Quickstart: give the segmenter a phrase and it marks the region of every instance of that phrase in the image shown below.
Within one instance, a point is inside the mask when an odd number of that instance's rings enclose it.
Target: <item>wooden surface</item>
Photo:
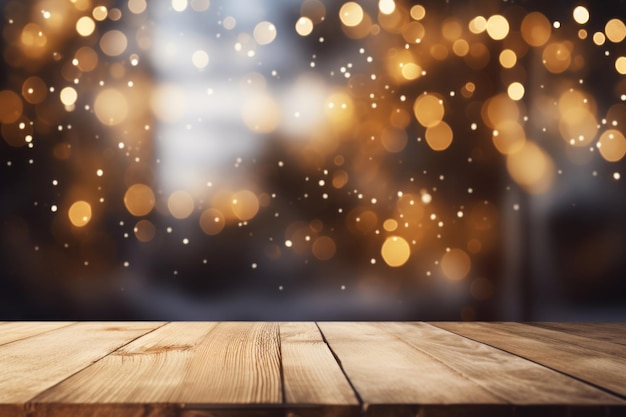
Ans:
[[[626,325],[615,323],[541,323],[309,322],[287,323],[259,322],[178,322],[167,323],[107,322],[10,322],[0,323],[0,417],[122,417],[237,417],[241,416],[328,417],[386,416],[427,417],[488,416],[626,416]]]

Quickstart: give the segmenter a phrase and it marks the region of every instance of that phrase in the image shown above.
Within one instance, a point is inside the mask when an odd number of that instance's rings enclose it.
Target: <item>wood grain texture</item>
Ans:
[[[626,323],[577,323],[543,322],[535,322],[526,324],[567,333],[593,339],[596,341],[603,341],[626,345]]]
[[[394,336],[446,365],[481,386],[494,395],[513,405],[595,405],[600,408],[609,405],[619,405],[626,406],[626,402],[612,395],[530,361],[424,323],[383,323],[377,325]]]
[[[463,323],[442,322],[433,324],[439,327],[520,356],[579,379],[595,385],[618,395],[623,399],[626,395],[626,378],[623,370],[626,369],[626,355],[617,355],[617,347],[622,345],[611,344],[610,353],[604,351],[606,347],[597,348],[591,339],[548,330],[517,323]],[[602,344],[607,342],[596,342]]]
[[[24,404],[36,395],[67,378],[123,345],[161,325],[160,323],[103,323],[92,322],[73,324],[0,346],[0,408],[0,415],[15,415],[16,410],[22,413]]]
[[[497,397],[473,381],[456,372],[446,365],[385,331],[377,323],[356,323],[322,322],[319,326],[328,343],[360,396],[369,415],[393,415],[400,409],[398,405],[404,406],[411,405],[420,406],[429,405],[446,406],[463,404],[466,409],[478,411],[474,406],[489,404],[495,406],[506,405],[504,400]],[[501,407],[493,407],[494,412],[502,411]],[[410,407],[403,407],[408,413],[412,412]]]
[[[282,404],[278,325],[274,323],[181,323],[168,324],[120,349],[39,396],[33,400],[34,416],[60,416],[64,414],[55,411],[55,405],[60,403],[73,405],[81,411],[81,416],[95,416],[105,412],[107,416],[143,415],[148,404],[158,404],[163,408],[162,415],[206,415],[225,415],[217,413],[219,409],[228,409],[230,405],[252,412],[261,412],[264,407]],[[118,414],[120,403],[127,406],[123,413]],[[160,415],[153,410],[154,415]]]
[[[43,333],[63,327],[65,327],[72,324],[72,322],[2,322],[0,325],[0,345],[1,345],[23,339]]]
[[[312,322],[280,323],[281,350],[285,399],[286,405],[326,405],[325,410],[316,409],[323,415],[350,416],[358,416],[360,412],[360,406],[355,394],[328,346],[324,341],[316,324]],[[291,412],[295,415],[303,415],[307,412],[313,413],[304,407],[298,408],[290,407]]]

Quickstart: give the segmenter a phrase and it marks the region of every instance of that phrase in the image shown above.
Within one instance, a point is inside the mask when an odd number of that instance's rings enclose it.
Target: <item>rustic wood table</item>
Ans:
[[[0,416],[106,417],[115,416],[145,417],[326,416],[626,416],[626,323],[546,323],[366,322],[170,322],[0,322]]]

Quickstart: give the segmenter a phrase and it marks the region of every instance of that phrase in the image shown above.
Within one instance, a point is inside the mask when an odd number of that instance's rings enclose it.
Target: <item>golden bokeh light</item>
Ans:
[[[379,0],[378,5],[379,11],[384,14],[387,15],[392,14],[396,9],[396,5],[394,0]]]
[[[464,39],[457,39],[453,44],[452,49],[456,56],[462,57],[466,56],[469,52],[469,47],[470,49],[469,43]]]
[[[503,49],[499,55],[499,61],[502,67],[508,69],[512,68],[516,65],[517,61],[517,56],[515,52],[513,50],[509,49]]]
[[[540,47],[546,44],[550,37],[552,30],[552,26],[546,16],[539,12],[532,12],[527,14],[522,21],[520,29],[523,38],[529,46]]]
[[[194,202],[193,198],[189,192],[182,190],[178,190],[169,195],[167,202],[167,206],[170,213],[174,218],[179,219],[186,219],[193,213],[194,209]]]
[[[350,95],[343,92],[336,92],[331,94],[327,100],[325,108],[326,114],[331,122],[335,125],[341,127],[349,127],[352,120],[354,109],[354,104]]]
[[[467,253],[461,249],[455,248],[445,252],[441,259],[440,266],[445,277],[453,281],[463,280],[469,273],[471,269],[471,259]]]
[[[129,0],[128,5],[129,11],[134,14],[139,14],[143,13],[146,9],[147,8],[147,4],[146,0]],[[193,1],[192,3],[192,8],[193,6]]]
[[[14,92],[10,90],[0,90],[0,123],[5,124],[16,122],[21,116],[23,111],[23,103],[19,96]]]
[[[22,95],[27,102],[31,104],[38,104],[42,102],[47,98],[48,92],[46,84],[40,77],[36,76],[32,76],[27,78],[22,85]]]
[[[575,21],[579,24],[585,24],[589,21],[590,15],[588,10],[583,6],[579,6],[575,7],[572,14]]]
[[[420,77],[420,76],[422,72],[422,68],[418,65],[414,63],[410,62],[402,66],[401,71],[403,77],[407,80],[414,80]]]
[[[616,59],[615,64],[615,68],[619,74],[624,75],[626,75],[626,56],[621,56]]]
[[[564,72],[570,67],[571,61],[571,51],[567,44],[559,42],[553,42],[545,46],[542,57],[544,66],[552,73],[558,74]]]
[[[133,230],[138,241],[146,243],[152,241],[156,234],[156,229],[153,223],[146,219],[142,219],[137,222]]]
[[[155,197],[153,191],[148,185],[137,183],[128,188],[124,196],[124,204],[128,212],[134,216],[138,217],[147,215],[151,212],[155,205]]]
[[[298,19],[295,25],[295,29],[299,36],[307,36],[311,34],[313,30],[314,26],[312,21],[310,18],[306,17],[303,16]]]
[[[92,10],[92,14],[93,18],[97,21],[103,21],[107,18],[108,14],[108,10],[106,6],[97,6]]]
[[[497,40],[501,40],[507,37],[509,30],[509,24],[507,20],[504,16],[500,15],[493,15],[488,18],[486,28],[487,33],[492,39]]]
[[[416,20],[423,20],[426,15],[426,10],[423,5],[417,4],[412,6],[410,10],[410,17]]]
[[[313,254],[318,260],[325,261],[332,259],[336,253],[336,246],[335,241],[331,238],[327,236],[320,236],[314,240],[313,244],[311,249]]]
[[[422,94],[415,100],[413,108],[414,113],[418,121],[422,126],[427,127],[435,126],[442,121],[445,111],[442,99],[433,94]]]
[[[507,89],[507,93],[509,97],[510,98],[515,101],[518,101],[522,99],[525,93],[525,89],[523,85],[518,82],[514,82],[509,85]]]
[[[257,196],[252,192],[248,190],[242,190],[233,195],[231,202],[231,209],[233,213],[239,220],[246,221],[255,217],[259,209],[259,202]]]
[[[339,12],[339,16],[341,21],[345,26],[352,27],[358,26],[362,21],[364,17],[364,12],[362,8],[358,3],[354,2],[347,2],[342,5]]]
[[[192,55],[192,62],[194,66],[198,69],[204,69],[209,63],[209,56],[207,52],[203,50],[196,50]]]
[[[442,121],[431,127],[426,128],[425,137],[426,140],[431,149],[437,151],[441,151],[445,150],[452,144],[453,138],[453,132],[451,127],[446,122]]]
[[[626,37],[626,26],[623,21],[617,18],[615,18],[610,20],[606,23],[604,31],[608,40],[614,43],[619,43],[623,41]]]
[[[395,231],[398,227],[398,222],[394,219],[386,219],[383,223],[383,227],[386,231],[391,232]]]
[[[517,152],[523,147],[526,140],[526,135],[524,129],[517,121],[511,120],[504,120],[498,124],[496,129],[493,130],[492,136],[492,140],[495,147],[499,152],[505,155],[511,154]]]
[[[386,264],[391,267],[399,267],[405,264],[408,260],[411,254],[409,243],[404,238],[397,236],[391,236],[386,239],[381,248],[381,255]]]
[[[485,17],[481,16],[477,16],[470,20],[468,27],[470,31],[471,32],[475,34],[479,34],[484,32],[487,28],[487,20]]]
[[[595,32],[593,36],[593,42],[598,46],[603,46],[606,41],[606,36],[601,32]]]
[[[94,32],[96,27],[95,23],[93,19],[87,16],[82,16],[84,17],[79,18],[76,24],[76,30],[79,35],[85,37],[90,36]]]
[[[92,49],[92,48],[87,46],[83,46],[78,49],[75,54],[74,57],[77,67],[83,72],[89,72],[94,70],[98,65],[99,60],[97,52]]]
[[[555,168],[552,159],[543,149],[533,142],[526,140],[520,150],[507,155],[506,165],[509,174],[518,185],[531,194],[538,194],[545,193],[552,186]]]
[[[349,213],[346,219],[346,224],[350,232],[358,236],[366,236],[374,231],[378,222],[378,216],[374,211],[360,208],[356,208]]]
[[[242,115],[243,122],[248,129],[257,133],[269,133],[273,131],[279,126],[281,119],[281,110],[278,103],[271,95],[264,93],[259,93],[248,99],[243,108]]]
[[[83,227],[88,224],[92,217],[92,211],[91,206],[88,202],[80,200],[73,203],[70,207],[68,211],[68,216],[70,221],[74,226],[79,227]]]
[[[59,96],[62,103],[66,106],[70,106],[74,105],[78,97],[77,91],[72,87],[66,87],[61,90],[61,91]]]
[[[626,153],[626,139],[624,135],[621,131],[614,129],[609,129],[602,133],[597,143],[597,147],[602,157],[609,162],[617,162],[621,160]]]
[[[407,132],[403,129],[388,128],[383,130],[381,137],[381,140],[384,147],[388,152],[395,153],[401,152],[406,146],[408,142]]]
[[[94,103],[94,112],[99,121],[103,124],[109,126],[114,126],[120,124],[127,118],[129,111],[129,107],[127,99],[119,90],[112,88],[106,88],[99,92],[96,96]]]
[[[214,208],[208,208],[202,212],[199,221],[200,226],[204,233],[211,236],[219,234],[223,230],[225,226],[225,220],[224,216],[221,211]]]
[[[253,31],[253,36],[256,42],[260,45],[266,45],[271,43],[276,39],[277,33],[275,25],[270,22],[266,21],[262,21],[256,25]]]
[[[123,32],[114,29],[107,32],[103,34],[100,40],[99,44],[100,48],[104,54],[113,57],[118,56],[122,54],[126,51],[128,45],[128,41],[126,36]]]

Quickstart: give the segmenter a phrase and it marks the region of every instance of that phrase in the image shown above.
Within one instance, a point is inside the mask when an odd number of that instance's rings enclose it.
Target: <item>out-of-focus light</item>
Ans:
[[[358,26],[362,21],[364,17],[364,13],[362,7],[358,3],[352,2],[348,2],[343,4],[339,12],[339,16],[341,21],[345,26],[352,27]]]
[[[391,267],[399,267],[405,264],[408,260],[411,253],[409,244],[404,238],[397,236],[391,236],[386,239],[381,248],[381,255],[384,261]]]
[[[573,17],[575,21],[579,24],[585,24],[589,21],[590,15],[588,10],[583,6],[578,6],[574,8],[573,13]]]
[[[91,205],[87,202],[82,200],[76,202],[71,205],[68,212],[68,216],[70,221],[74,226],[79,227],[83,227],[88,224],[91,219],[92,215]]]

